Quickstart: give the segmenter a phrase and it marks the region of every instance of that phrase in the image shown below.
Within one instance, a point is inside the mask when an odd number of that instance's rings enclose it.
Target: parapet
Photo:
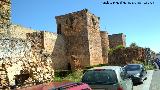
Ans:
[[[26,28],[22,26],[18,25],[11,25],[9,29],[10,33],[10,35],[12,38],[16,38],[27,39],[26,34],[29,33],[37,32],[39,30],[34,30],[30,28]]]

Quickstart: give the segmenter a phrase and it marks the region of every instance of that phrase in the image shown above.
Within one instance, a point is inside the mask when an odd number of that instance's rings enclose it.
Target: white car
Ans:
[[[117,66],[105,66],[101,67],[97,67],[87,70],[84,74],[82,78],[82,82],[86,83],[94,90],[133,90],[133,84],[131,79],[129,78],[127,73],[125,73],[125,71],[121,68],[123,67]]]

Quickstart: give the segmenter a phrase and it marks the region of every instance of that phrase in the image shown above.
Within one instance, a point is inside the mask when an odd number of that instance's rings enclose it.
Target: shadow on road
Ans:
[[[133,83],[134,86],[137,86],[143,84],[144,81],[147,80],[147,77],[146,77],[143,82],[141,82]]]
[[[137,86],[142,84],[144,83],[141,82],[137,83],[133,83],[134,86]]]

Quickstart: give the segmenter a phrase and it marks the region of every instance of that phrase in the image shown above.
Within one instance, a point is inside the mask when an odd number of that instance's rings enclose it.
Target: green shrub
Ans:
[[[153,65],[146,65],[144,66],[146,70],[151,70],[155,69]]]
[[[108,51],[110,55],[111,55],[118,50],[121,49],[126,48],[122,45],[119,45],[114,48],[110,48]]]
[[[56,70],[54,74],[55,74],[56,77],[64,77],[73,72],[70,70]]]
[[[53,79],[54,82],[62,82],[64,80],[62,79],[64,78],[55,76]]]
[[[86,70],[94,67],[107,66],[107,64],[97,64],[99,65],[95,65],[86,67],[85,68],[84,70],[79,70],[72,72],[74,71],[70,71],[64,70],[66,71],[63,70],[59,71],[55,71],[55,77],[52,79],[56,82],[67,81],[65,80],[75,82],[80,82],[81,80],[81,78],[83,74]]]
[[[79,70],[77,71],[76,71],[70,74],[66,77],[65,76],[64,80],[67,80],[75,82],[80,82],[81,80],[82,74],[83,76],[83,71]]]
[[[115,47],[115,50],[124,48],[124,46],[123,45],[119,45]]]
[[[81,80],[82,74],[83,76],[83,71],[79,70],[78,71],[70,72],[70,70],[67,74],[67,75],[62,76],[58,74],[56,75],[55,76],[53,79],[55,82],[67,81],[76,82],[80,82]]]

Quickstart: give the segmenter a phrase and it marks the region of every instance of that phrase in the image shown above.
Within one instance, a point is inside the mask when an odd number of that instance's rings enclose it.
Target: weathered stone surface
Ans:
[[[88,37],[89,45],[90,59],[90,65],[92,65],[103,64],[102,51],[101,41],[100,30],[99,22],[99,18],[93,14],[92,14],[88,12],[86,13],[87,15],[87,25]]]
[[[65,40],[63,36],[62,35],[58,35],[54,33],[48,32],[44,32],[44,52],[50,55],[53,63],[52,65],[53,65],[54,70],[65,70],[69,67],[67,67],[68,62],[66,58],[66,53]]]
[[[94,15],[90,13],[89,13],[87,9],[84,9],[84,10],[71,13],[65,15],[59,16],[56,17],[57,23],[57,33],[63,35],[66,41],[66,54],[68,57],[68,63],[74,61],[73,58],[71,58],[72,55],[76,56],[75,60],[79,60],[79,63],[80,61],[82,67],[87,66],[99,64],[103,62],[102,57],[101,36],[100,38],[100,36],[99,23],[98,18]]]
[[[126,46],[126,38],[125,40],[126,36],[122,33],[118,34],[109,35],[109,46],[110,48],[114,48],[120,45],[124,46],[125,48]]]
[[[4,64],[7,72],[7,75],[9,79],[9,84],[11,85],[20,84],[18,83],[22,84],[24,82],[17,82],[17,83],[14,81],[21,79],[14,76],[18,76],[22,74],[28,74],[30,79],[33,81],[27,83],[39,82],[43,82],[52,80],[52,78],[54,75],[54,71],[51,65],[52,61],[49,57],[46,56],[36,52],[32,52],[31,44],[30,42],[26,40],[16,39],[2,39],[1,38],[0,43],[2,47],[0,49],[1,54],[2,54],[0,58],[0,64]],[[26,83],[28,79],[29,78],[26,78]],[[6,43],[8,44],[5,44]]]
[[[0,0],[0,28],[9,27],[10,23],[10,18],[11,6],[10,8],[11,5],[10,0]],[[0,32],[1,32],[1,31],[0,30]]]
[[[109,42],[108,33],[104,31],[101,31],[100,33],[101,37],[102,51],[103,63],[106,64],[108,63],[108,54],[109,46]]]
[[[83,68],[86,66],[101,64],[107,63],[108,57],[108,51],[109,46],[108,35],[106,32],[100,32],[99,22],[99,18],[92,14],[86,9],[79,11],[56,17],[57,23],[57,34],[49,32],[43,31],[39,31],[33,30],[29,28],[25,28],[19,25],[10,25],[10,0],[0,0],[0,10],[1,16],[0,25],[4,27],[0,29],[0,66],[3,65],[3,67],[0,72],[0,87],[4,80],[4,85],[16,85],[21,84],[30,85],[26,83],[31,83],[31,85],[34,83],[41,83],[52,80],[52,78],[54,75],[54,70],[61,70],[70,69],[75,70]],[[125,40],[122,34],[118,36],[118,37],[111,39],[111,47],[113,43],[113,47],[121,44],[125,46]],[[7,77],[9,79],[3,79]],[[5,74],[6,76],[1,75]],[[120,40],[119,37],[120,36]]]
[[[10,37],[13,38],[19,38],[25,40],[27,39],[26,34],[29,33],[37,32],[39,30],[34,30],[30,28],[26,28],[22,26],[18,25],[14,25],[12,24],[9,28]]]
[[[123,48],[117,49],[110,53],[109,54],[109,59],[108,63],[111,65],[124,65],[128,63],[135,63],[137,61],[142,61],[142,63],[145,59],[146,61],[146,54],[145,49],[140,47],[136,48],[132,48],[128,47],[127,48]]]
[[[67,69],[67,64],[65,43],[64,39],[62,35],[58,35],[54,33],[43,31],[39,31],[41,32],[37,32],[29,33],[27,35],[27,39],[31,42],[32,52],[34,52],[46,55],[50,57],[52,61],[52,67],[55,69],[53,70],[58,70]]]

